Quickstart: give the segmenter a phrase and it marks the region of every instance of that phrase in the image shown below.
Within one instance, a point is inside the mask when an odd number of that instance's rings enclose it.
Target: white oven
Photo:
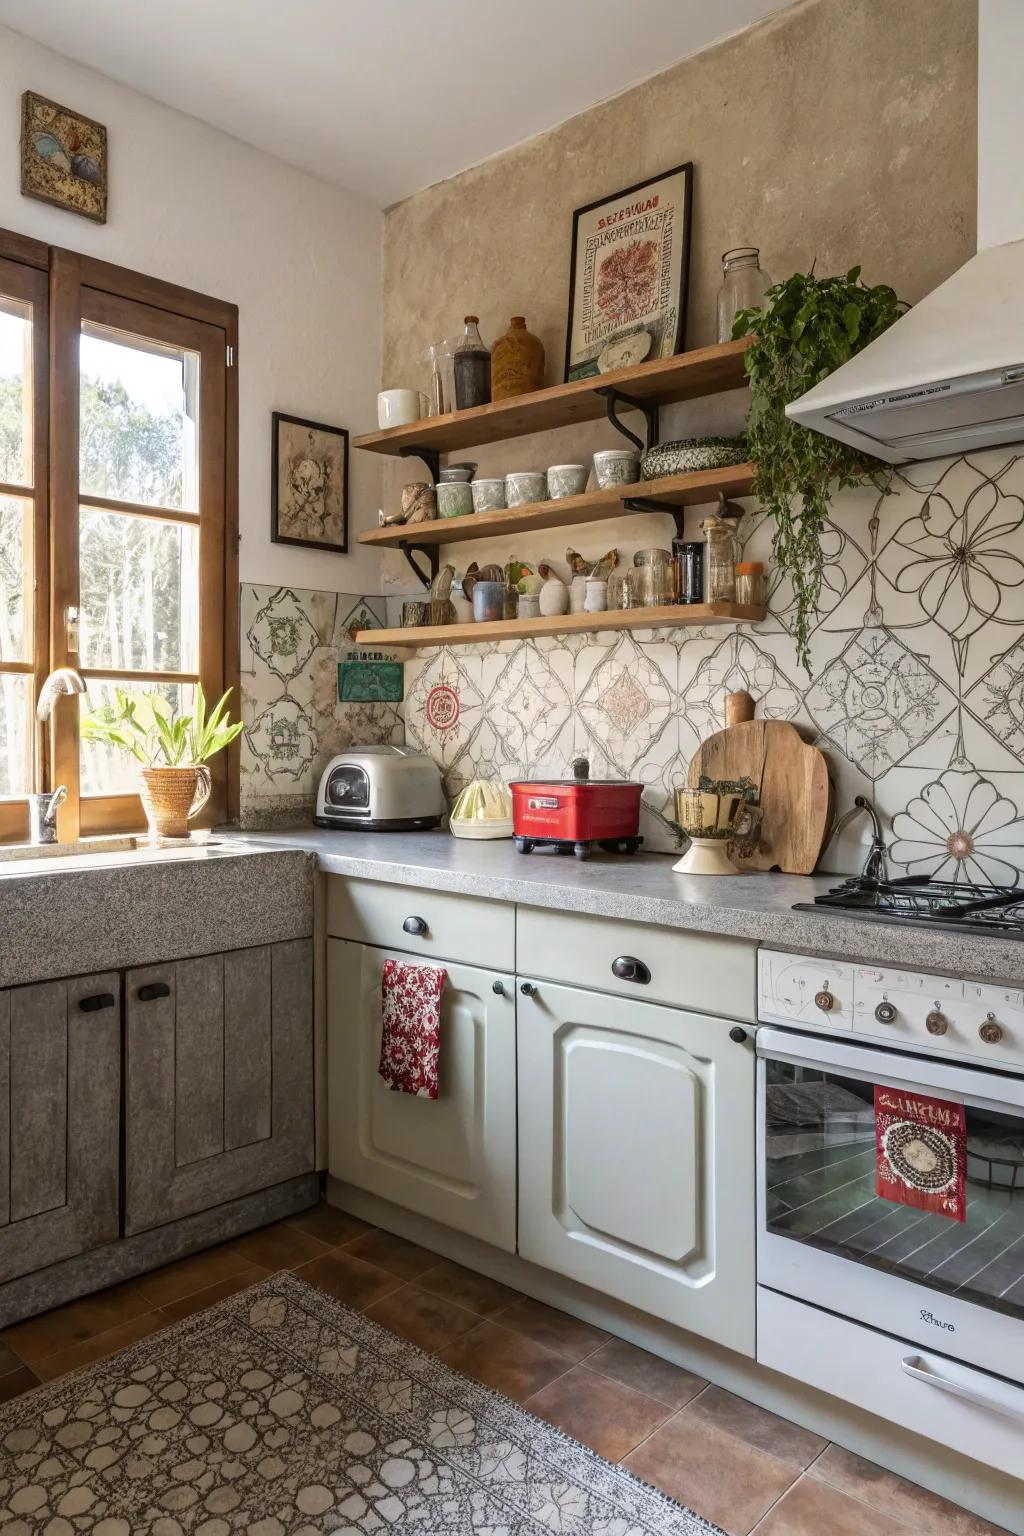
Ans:
[[[772,1020],[757,1030],[758,1360],[1021,1476],[1024,1465],[1024,1077],[1018,1060],[1024,1048],[1024,998],[1017,990],[764,952],[760,967],[759,1018]],[[963,1221],[877,1193],[876,1089],[892,1091],[901,1101],[940,1103],[964,1123]]]

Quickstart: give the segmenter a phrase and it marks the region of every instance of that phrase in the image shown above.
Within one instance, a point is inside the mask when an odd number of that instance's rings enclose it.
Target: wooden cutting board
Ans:
[[[763,814],[759,848],[739,862],[741,868],[755,870],[779,869],[791,873],[808,874],[815,870],[831,821],[830,784],[826,759],[818,748],[804,742],[796,728],[787,722],[770,720],[746,720],[727,727],[704,742],[690,763],[687,781],[695,788],[702,774],[714,779],[749,778],[758,787]]]

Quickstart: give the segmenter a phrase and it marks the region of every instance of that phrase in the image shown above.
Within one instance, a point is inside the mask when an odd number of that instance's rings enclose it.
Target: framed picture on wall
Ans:
[[[689,260],[693,167],[690,162],[574,211],[565,367],[565,381],[611,372],[649,360],[671,356],[682,348],[685,326]]]
[[[102,223],[106,222],[108,174],[107,131],[104,125],[27,89],[22,96],[21,167],[21,190],[23,194]]]
[[[347,553],[348,477],[348,430],[276,412],[272,416],[272,499],[271,540],[276,543],[299,545],[340,553]]]

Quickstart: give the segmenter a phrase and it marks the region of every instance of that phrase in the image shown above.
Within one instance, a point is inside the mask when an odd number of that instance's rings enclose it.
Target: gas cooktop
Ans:
[[[852,918],[948,929],[1024,938],[1024,889],[1006,886],[979,886],[923,879],[912,876],[880,881],[857,875],[817,897],[814,902],[796,903],[793,910],[814,911],[824,908],[839,910]]]

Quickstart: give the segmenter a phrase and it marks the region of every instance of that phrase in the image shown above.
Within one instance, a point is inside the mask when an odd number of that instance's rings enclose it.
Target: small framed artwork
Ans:
[[[108,172],[107,130],[104,125],[31,91],[22,94],[21,193],[104,224],[107,216]]]
[[[272,505],[271,540],[276,543],[299,545],[340,553],[347,553],[348,473],[348,430],[276,412],[272,416]]]
[[[565,367],[565,381],[611,372],[649,360],[671,356],[682,348],[685,326],[690,243],[693,165],[688,163],[574,211]]]

